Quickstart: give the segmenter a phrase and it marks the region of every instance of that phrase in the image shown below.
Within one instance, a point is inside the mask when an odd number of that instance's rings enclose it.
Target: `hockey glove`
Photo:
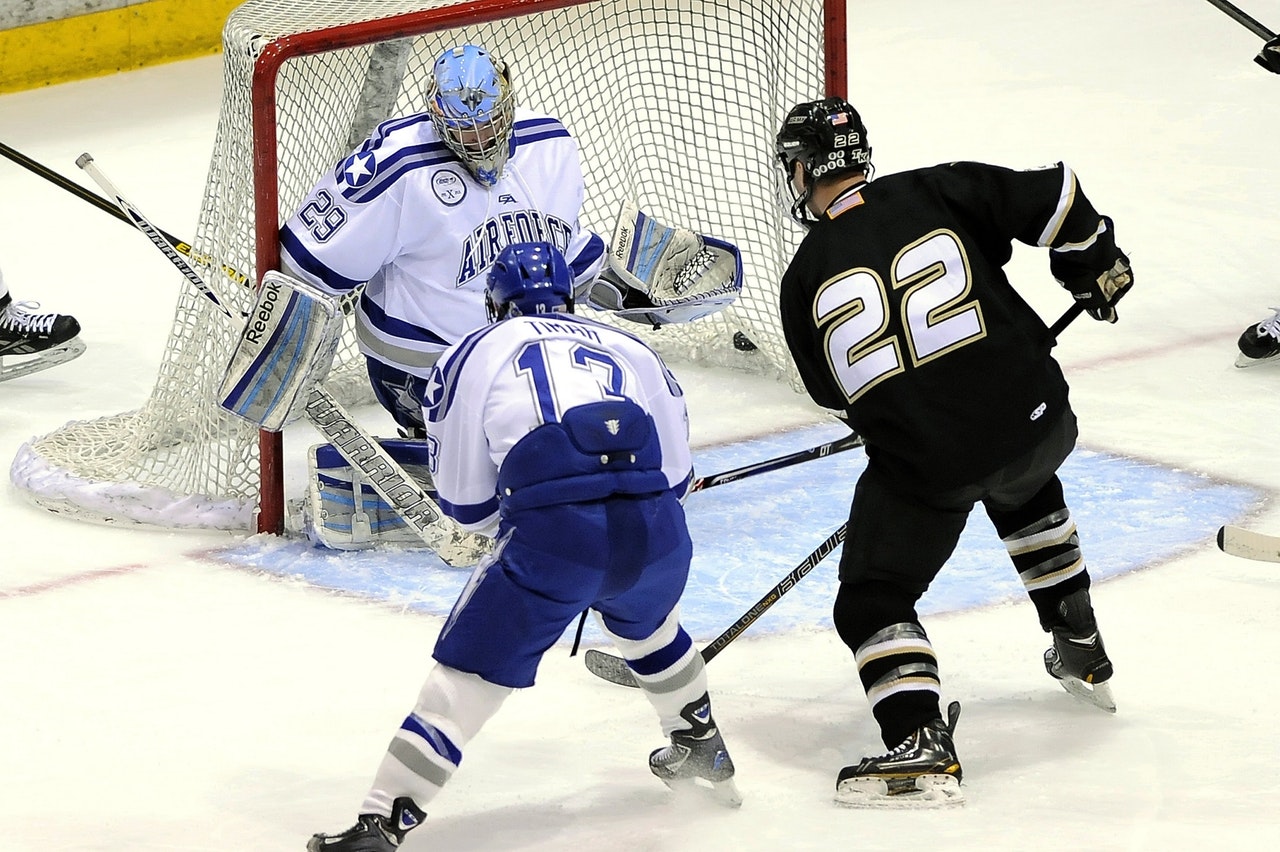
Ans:
[[[1071,293],[1078,303],[1082,303],[1092,318],[1112,323],[1118,320],[1115,305],[1133,285],[1133,276],[1128,257],[1115,245],[1113,225],[1109,217],[1103,217],[1099,230],[1092,239],[1083,244],[1064,246],[1050,250],[1050,270],[1056,280]]]
[[[611,311],[617,317],[657,328],[668,323],[689,322],[725,308],[735,300],[742,287],[742,262],[738,249],[728,242],[682,229],[665,226],[630,202],[624,201],[605,268],[591,287],[587,302],[596,308]]]

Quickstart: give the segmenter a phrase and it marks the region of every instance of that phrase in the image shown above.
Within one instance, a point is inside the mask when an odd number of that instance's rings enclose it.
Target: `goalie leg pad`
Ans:
[[[264,277],[257,299],[226,369],[218,395],[219,403],[223,408],[269,431],[278,431],[302,413],[308,390],[327,375],[340,339],[343,318],[338,299],[277,271],[270,271]]]
[[[309,526],[305,532],[311,540],[325,547],[340,550],[362,550],[385,544],[411,548],[426,547],[421,539],[389,504],[379,496],[367,477],[350,465],[332,444],[319,444],[310,448],[308,456],[310,474],[308,480]],[[428,449],[425,441],[380,440],[379,444],[431,497],[435,497],[428,466]]]

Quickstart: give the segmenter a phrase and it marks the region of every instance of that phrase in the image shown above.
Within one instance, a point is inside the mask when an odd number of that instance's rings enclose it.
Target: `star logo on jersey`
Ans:
[[[433,173],[431,180],[431,189],[439,201],[449,207],[457,206],[465,199],[467,192],[466,183],[459,174],[451,169],[446,168]]]
[[[369,183],[376,173],[376,160],[373,154],[369,152],[357,152],[348,157],[341,167],[341,178],[345,184],[353,188],[359,188]]]
[[[433,369],[422,391],[423,396],[422,407],[433,410],[437,408],[443,399],[444,387],[439,369]]]

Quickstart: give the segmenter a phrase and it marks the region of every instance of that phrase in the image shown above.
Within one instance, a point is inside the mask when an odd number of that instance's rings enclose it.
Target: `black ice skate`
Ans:
[[[333,835],[317,834],[312,837],[306,847],[309,852],[393,852],[399,848],[408,832],[419,825],[426,815],[409,797],[401,797],[394,800],[390,818],[372,814],[361,814],[355,825],[342,833]]]
[[[8,293],[0,298],[0,382],[39,371],[76,358],[87,348],[77,337],[80,331],[79,323],[72,317],[67,315],[34,313],[40,305],[30,302],[14,302]]]
[[[680,713],[690,724],[692,728],[672,732],[670,745],[652,752],[648,760],[652,773],[674,790],[683,791],[708,785],[711,793],[717,801],[731,807],[739,807],[743,801],[734,781],[735,768],[711,714],[709,696],[705,693],[701,698],[687,705]]]
[[[1280,308],[1272,307],[1273,316],[1247,328],[1239,338],[1238,345],[1240,352],[1234,364],[1238,367],[1248,367],[1268,363],[1280,363]]]
[[[835,799],[840,804],[853,807],[937,807],[963,804],[964,797],[960,787],[962,769],[954,748],[953,735],[960,712],[960,702],[952,702],[948,708],[948,722],[939,718],[917,729],[889,753],[879,756],[863,758],[860,763],[842,768],[837,779]]]
[[[1047,672],[1058,680],[1069,693],[1110,713],[1116,712],[1116,705],[1108,682],[1113,673],[1113,666],[1106,653],[1099,633],[1087,590],[1080,590],[1069,595],[1059,602],[1058,611],[1065,625],[1052,627],[1053,646],[1045,652],[1044,661]]]

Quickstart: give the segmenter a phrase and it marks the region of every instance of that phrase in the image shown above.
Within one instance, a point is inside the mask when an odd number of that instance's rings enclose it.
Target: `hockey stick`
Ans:
[[[125,216],[127,221],[148,237],[153,244],[174,264],[193,285],[208,298],[229,318],[235,317],[194,269],[176,249],[169,239],[129,202],[95,164],[91,155],[84,153],[77,158],[76,165],[90,175],[108,195],[113,197],[119,209]],[[246,318],[248,313],[241,312],[239,317]]]
[[[1057,319],[1049,329],[1050,339],[1055,344],[1058,336],[1084,311],[1084,307],[1083,303],[1075,303]]]
[[[1264,40],[1268,40],[1275,37],[1275,34],[1258,21],[1227,0],[1207,0],[1214,6]]]
[[[701,651],[704,663],[708,662],[742,633],[838,546],[844,541],[848,529],[845,522],[749,609],[733,624]],[[600,678],[622,686],[639,687],[625,659],[590,648],[584,655],[584,662],[588,670]]]
[[[1280,562],[1280,536],[1268,535],[1232,525],[1225,525],[1218,530],[1217,537],[1218,547],[1227,554],[1251,560],[1271,562]]]
[[[690,494],[695,492],[759,474],[774,471],[796,464],[824,457],[863,445],[864,441],[860,435],[851,434],[837,440],[776,458],[711,475],[694,479],[689,490]]]
[[[368,479],[369,484],[397,513],[414,532],[445,561],[457,567],[474,564],[486,548],[481,548],[477,537],[464,531],[440,512],[438,506],[414,479],[390,455],[380,444],[355,422],[335,398],[318,384],[309,392],[305,412],[312,425],[330,441],[345,460]],[[77,165],[88,173],[128,216],[127,220],[150,239],[173,264],[233,322],[237,319],[221,302],[199,275],[138,209],[128,202],[87,153],[77,159]]]
[[[731,626],[701,651],[704,663],[709,661],[738,636],[844,540],[847,530],[847,522],[842,525],[803,561]],[[619,685],[634,687],[639,686],[624,658],[589,648],[584,655],[584,663],[589,671],[603,679]],[[775,469],[802,461],[824,447],[815,448],[761,464],[766,466],[756,471],[752,465],[740,470],[754,473]],[[1053,341],[1085,310],[1083,304],[1075,303],[1060,316],[1048,330]],[[854,434],[827,446],[843,445],[840,450],[863,444],[862,436]],[[720,475],[727,477],[740,471],[730,471]]]
[[[1254,59],[1255,63],[1272,73],[1280,74],[1280,37],[1261,23],[1227,0],[1208,0],[1211,4],[1253,33],[1267,42]]]
[[[37,175],[127,224],[134,225],[129,216],[112,202],[74,182],[5,144],[0,141],[0,154]],[[196,253],[190,244],[155,226],[155,231],[176,251],[202,267],[213,268],[212,258],[207,255]],[[221,272],[240,286],[251,287],[248,276],[228,265],[222,265]]]
[[[861,435],[851,434],[840,439],[773,459],[745,466],[717,474],[696,478],[689,489],[691,493],[761,473],[771,472],[793,465],[826,456],[864,445],[864,440]],[[1083,304],[1073,304],[1053,325],[1049,331],[1052,338],[1056,339],[1084,310]]]

